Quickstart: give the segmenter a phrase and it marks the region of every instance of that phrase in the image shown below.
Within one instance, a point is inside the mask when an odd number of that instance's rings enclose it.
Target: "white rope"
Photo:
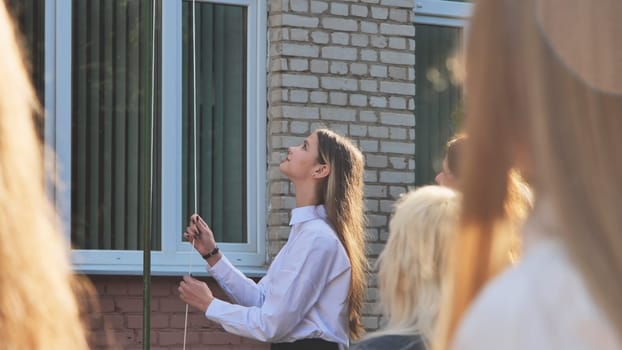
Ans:
[[[197,129],[197,107],[196,96],[197,98],[196,89],[196,36],[195,13],[195,0],[192,0],[192,42],[193,64],[193,136],[194,152],[193,156],[194,160],[194,213],[196,213],[198,209],[198,195],[197,164],[197,150],[198,146]]]
[[[194,165],[193,169],[194,191],[194,213],[197,213],[198,209],[198,192],[197,169],[197,121],[196,85],[196,45],[195,4],[195,0],[192,0],[192,34],[193,80],[193,157]],[[184,331],[183,350],[187,349],[186,348],[187,329],[189,305],[187,303],[185,309]],[[189,275],[191,275],[192,269],[192,253],[189,259]],[[194,238],[192,241],[192,251],[194,251]]]
[[[155,74],[155,30],[156,10],[157,2],[154,0],[152,8],[152,53],[151,60],[152,58],[151,77],[151,116],[150,139],[150,158],[153,163],[154,156],[154,96]],[[151,164],[150,169],[150,183],[149,200],[150,206],[152,206],[153,186],[153,164]]]
[[[184,333],[183,348],[185,350],[186,348],[187,331],[188,317],[189,306],[190,305],[186,304],[185,311],[184,329]],[[189,261],[189,273],[188,273],[190,276],[192,269],[192,258],[190,258]],[[192,248],[194,251],[194,239],[192,242]]]

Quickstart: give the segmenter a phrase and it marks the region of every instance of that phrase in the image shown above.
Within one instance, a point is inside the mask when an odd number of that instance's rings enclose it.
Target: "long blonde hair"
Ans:
[[[326,129],[317,129],[316,133],[318,137],[319,163],[324,164],[329,164],[331,168],[327,181],[324,181],[319,193],[320,203],[325,205],[329,221],[334,228],[348,255],[351,265],[351,283],[348,297],[349,305],[349,331],[351,339],[357,339],[365,332],[361,322],[361,309],[364,299],[366,288],[366,272],[367,262],[365,254],[365,248],[364,227],[365,223],[364,208],[364,159],[362,153],[346,138]]]
[[[445,276],[450,244],[453,237],[459,214],[459,196],[451,188],[436,186],[425,186],[405,194],[396,202],[394,214],[389,225],[389,238],[377,262],[378,269],[379,301],[387,322],[382,330],[369,334],[369,338],[387,334],[420,335],[426,345],[430,343],[440,307],[440,296],[445,287],[446,280]]]
[[[622,193],[622,137],[622,88],[614,92],[586,81],[581,70],[588,68],[618,77],[609,81],[619,83],[620,67],[615,67],[613,62],[622,62],[617,34],[588,32],[594,40],[580,41],[569,32],[557,33],[584,45],[572,52],[579,57],[589,57],[591,64],[578,67],[568,65],[558,50],[554,48],[537,17],[536,7],[551,1],[519,0],[511,1],[479,0],[474,11],[467,50],[467,132],[472,141],[466,147],[463,171],[464,204],[460,232],[455,243],[454,258],[461,263],[455,266],[452,280],[453,286],[444,303],[435,345],[443,350],[451,339],[464,312],[485,283],[498,271],[499,258],[492,247],[503,230],[498,224],[504,217],[503,203],[508,194],[508,175],[512,167],[527,160],[537,199],[544,193],[552,202],[558,223],[564,232],[556,236],[566,248],[586,283],[591,295],[607,316],[618,334],[622,334],[622,242],[622,216],[620,212]],[[620,4],[610,0],[585,3],[581,9],[581,20],[596,29],[599,22],[619,25]],[[548,14],[555,17],[574,5],[565,5],[564,11],[552,11]],[[557,28],[574,29],[575,22]]]
[[[517,169],[511,168],[507,174],[507,179],[506,194],[503,206],[503,219],[498,222],[497,226],[503,233],[496,236],[493,249],[496,252],[493,254],[499,258],[496,263],[497,269],[501,269],[511,263],[516,262],[521,254],[522,249],[521,228],[526,218],[533,206],[533,194],[531,189]],[[467,134],[458,134],[447,142],[446,147],[446,156],[448,169],[451,174],[456,180],[459,188],[462,188],[461,178],[460,173],[464,159],[464,149],[469,141]]]
[[[78,286],[72,272],[68,255],[68,244],[60,235],[59,225],[52,206],[46,196],[42,154],[43,150],[35,132],[33,116],[38,107],[16,39],[16,33],[3,1],[0,5],[0,46],[3,50],[0,68],[0,267],[0,337],[3,349],[88,349],[86,332],[80,318],[79,306],[75,293]]]

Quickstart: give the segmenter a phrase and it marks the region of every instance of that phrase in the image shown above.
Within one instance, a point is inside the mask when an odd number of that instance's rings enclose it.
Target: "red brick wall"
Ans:
[[[89,276],[97,290],[103,322],[95,322],[93,326],[94,334],[94,347],[99,349],[108,348],[104,329],[108,329],[108,335],[119,348],[129,350],[142,349],[143,331],[143,276]],[[151,287],[151,324],[150,349],[155,350],[173,349],[178,350],[183,348],[185,304],[179,299],[177,289],[181,277],[169,277],[153,276]],[[189,307],[186,345],[186,349],[191,350],[204,349],[223,350],[244,349],[262,350],[270,349],[268,344],[226,333],[220,326],[208,320],[197,310]],[[217,298],[227,298],[214,281],[204,277]]]

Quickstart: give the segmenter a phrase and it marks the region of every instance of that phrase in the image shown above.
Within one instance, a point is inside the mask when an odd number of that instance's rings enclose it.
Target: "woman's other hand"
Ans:
[[[200,310],[201,310],[204,314],[214,298],[212,293],[207,284],[196,279],[190,276],[184,276],[182,281],[180,283],[178,290],[180,294],[180,299],[186,303]]]

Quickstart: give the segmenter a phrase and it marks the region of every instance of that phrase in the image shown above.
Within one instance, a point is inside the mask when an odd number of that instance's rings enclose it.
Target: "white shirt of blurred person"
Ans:
[[[622,350],[622,235],[621,199],[622,195],[622,139],[619,134],[622,126],[622,47],[619,43],[622,32],[622,3],[618,0],[514,0],[479,0],[475,5],[467,45],[467,132],[471,141],[464,150],[469,160],[461,170],[460,183],[463,194],[462,218],[453,253],[456,264],[451,276],[452,289],[444,302],[434,344],[437,350],[451,349],[462,350],[586,349]],[[522,169],[535,189],[534,209],[523,227],[524,252],[517,265],[503,270],[501,255],[492,250],[497,239],[505,236],[507,230],[497,224],[504,216],[503,202],[508,192],[508,183],[504,176],[514,168]]]

